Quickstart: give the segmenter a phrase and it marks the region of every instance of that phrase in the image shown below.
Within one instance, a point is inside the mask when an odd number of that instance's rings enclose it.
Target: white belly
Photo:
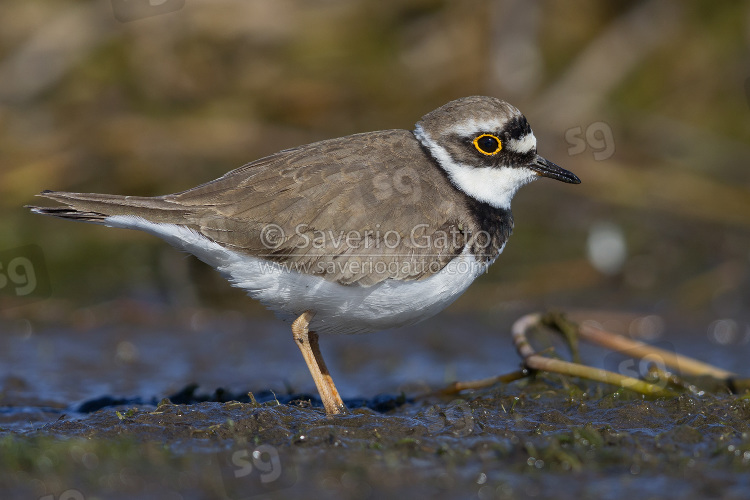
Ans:
[[[316,312],[309,329],[321,333],[364,333],[412,324],[435,315],[458,298],[468,287],[491,263],[478,263],[467,248],[438,273],[428,278],[416,281],[387,280],[369,287],[354,285],[347,286],[285,268],[280,264],[241,254],[226,248],[183,226],[153,223],[134,216],[110,216],[104,223],[109,226],[143,230],[160,237],[179,249],[189,252],[215,268],[235,286],[246,290],[248,294],[276,313],[279,318],[286,321],[292,321],[307,309]]]

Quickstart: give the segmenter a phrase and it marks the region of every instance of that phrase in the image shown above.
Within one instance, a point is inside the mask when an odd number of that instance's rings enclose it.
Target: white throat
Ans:
[[[517,167],[513,168],[507,167],[498,168],[484,167],[476,167],[469,165],[455,162],[446,149],[438,144],[418,125],[415,130],[415,135],[420,142],[429,149],[440,165],[447,173],[452,183],[459,189],[469,196],[479,201],[484,202],[496,208],[509,210],[512,198],[520,187],[535,180],[538,176],[532,169]],[[518,144],[517,150],[525,149],[531,144]],[[532,136],[527,140],[534,140]]]

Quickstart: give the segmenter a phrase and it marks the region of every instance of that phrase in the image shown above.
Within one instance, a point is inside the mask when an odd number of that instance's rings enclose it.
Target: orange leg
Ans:
[[[300,349],[318,390],[326,411],[329,416],[348,412],[339,394],[329,373],[321,354],[318,341],[318,335],[308,329],[310,322],[314,315],[312,311],[306,311],[293,322],[291,327],[294,339]]]

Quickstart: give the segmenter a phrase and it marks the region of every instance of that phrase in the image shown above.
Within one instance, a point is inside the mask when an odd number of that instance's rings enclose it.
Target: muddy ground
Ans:
[[[511,315],[477,318],[451,313],[408,330],[373,335],[322,339],[322,348],[341,391],[352,410],[348,416],[325,417],[305,367],[284,326],[273,320],[197,311],[175,317],[133,315],[128,306],[117,305],[103,315],[112,320],[98,321],[101,311],[83,311],[75,327],[63,330],[23,320],[5,321],[2,339],[0,475],[4,498],[89,499],[100,498],[281,498],[293,496],[359,498],[415,495],[448,498],[747,498],[750,491],[750,398],[714,387],[706,393],[651,400],[608,386],[543,374],[513,383],[447,397],[423,395],[453,380],[484,377],[515,370],[519,365],[508,334]],[[656,343],[742,372],[750,347],[739,337],[731,347],[706,340],[705,333],[667,330]],[[632,366],[623,355],[584,346],[583,355],[590,364],[607,368]],[[626,326],[629,315],[618,318]]]

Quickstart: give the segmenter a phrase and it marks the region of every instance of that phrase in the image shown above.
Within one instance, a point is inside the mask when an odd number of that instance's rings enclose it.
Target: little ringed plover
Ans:
[[[55,207],[31,207],[31,212],[114,227],[136,229],[156,235],[214,267],[227,279],[290,323],[294,338],[303,353],[328,415],[346,411],[320,353],[317,333],[362,333],[413,324],[438,313],[461,295],[500,255],[513,229],[510,201],[520,187],[542,176],[577,185],[580,181],[575,175],[538,155],[535,137],[525,117],[514,106],[493,97],[474,96],[455,100],[423,116],[413,131],[387,130],[352,135],[287,149],[248,164],[207,183],[179,193],[150,197],[44,191],[40,195],[63,204]]]

